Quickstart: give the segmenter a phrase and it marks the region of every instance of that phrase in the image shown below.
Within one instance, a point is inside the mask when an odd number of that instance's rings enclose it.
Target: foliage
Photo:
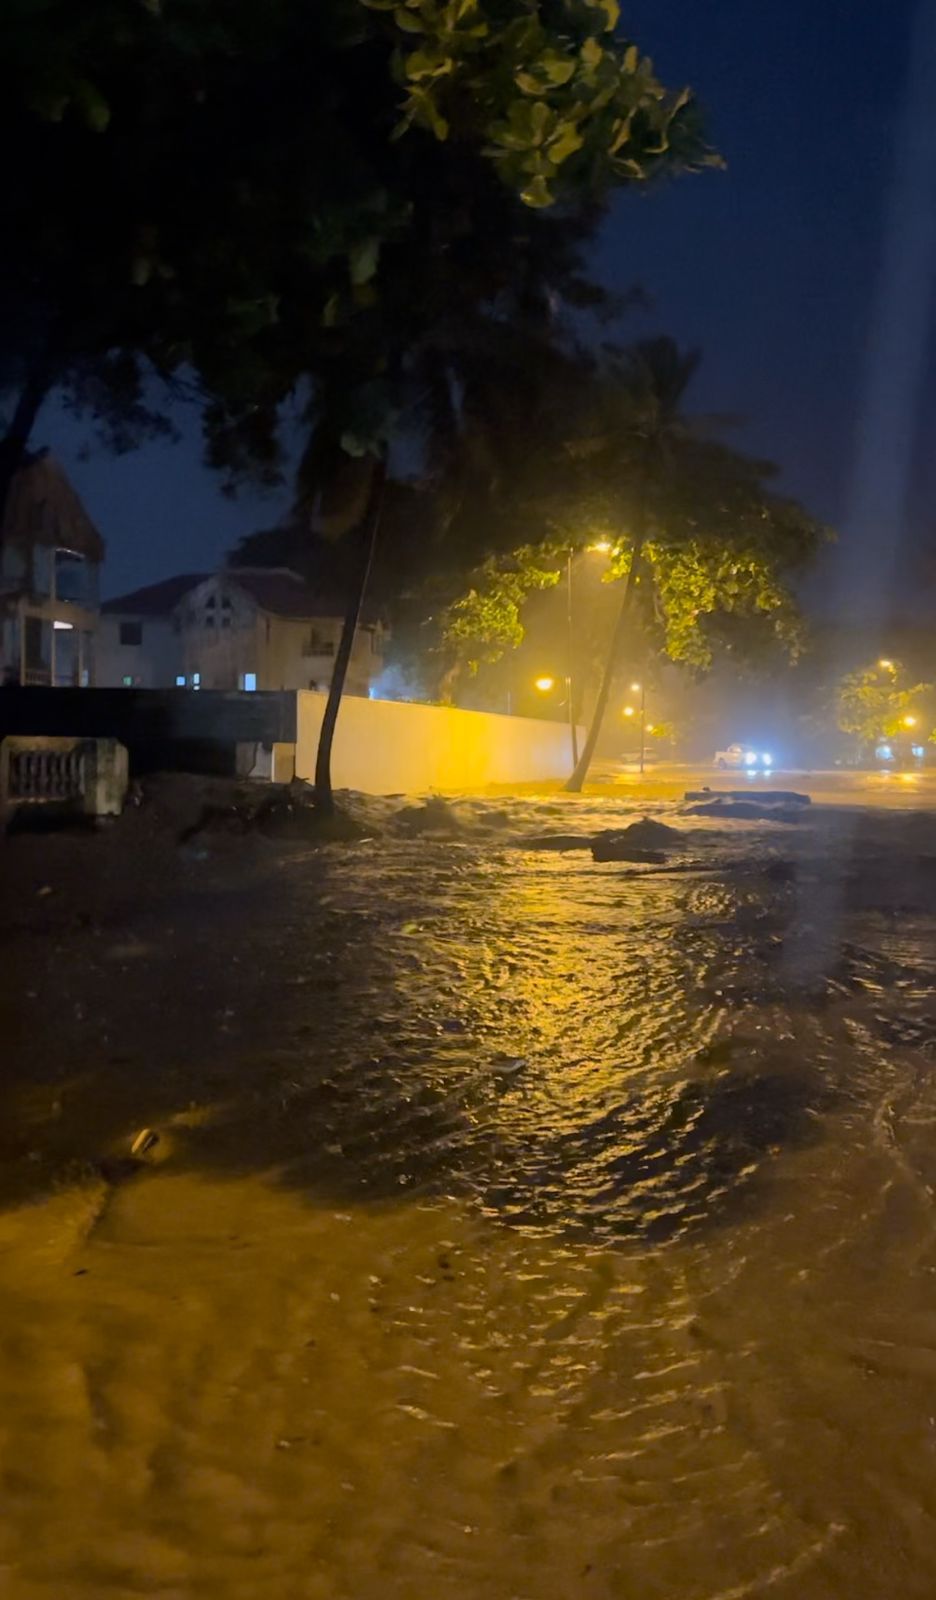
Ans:
[[[619,40],[615,33],[619,15],[617,0],[564,0],[552,7],[534,8],[525,0],[363,0],[371,9],[391,15],[402,37],[394,52],[394,68],[406,94],[397,134],[416,124],[429,129],[437,138],[462,137],[480,127],[488,152],[502,178],[531,206],[541,207],[588,189],[646,178],[675,160],[678,165],[711,164],[715,159],[702,142],[692,95],[666,92],[636,44]]]
[[[862,746],[870,746],[882,740],[914,735],[918,740],[935,738],[936,706],[934,685],[927,683],[910,684],[905,668],[896,660],[877,663],[847,675],[840,682],[837,693],[837,717],[840,730],[857,738]]]
[[[495,662],[508,649],[517,647],[525,637],[520,613],[531,592],[552,587],[558,583],[562,573],[544,564],[549,554],[532,546],[519,548],[510,558],[489,557],[477,572],[475,584],[447,610],[444,639],[457,650],[464,645],[468,648],[467,664],[474,673],[483,662]]]
[[[522,621],[516,613],[516,595],[525,568],[533,575],[551,567],[556,578],[567,555],[603,538],[613,545],[607,581],[623,580],[632,566],[636,497],[643,494],[647,532],[638,584],[638,624],[650,643],[675,661],[699,670],[707,670],[717,649],[730,647],[726,619],[755,623],[793,659],[801,648],[801,630],[788,576],[808,561],[828,533],[797,504],[771,491],[772,467],[699,435],[681,413],[681,396],[698,361],[681,357],[669,340],[614,353],[606,367],[578,370],[579,390],[572,405],[565,389],[565,404],[581,424],[548,465],[549,499],[527,500],[526,518],[538,517],[542,538],[490,562],[471,580],[473,636],[457,603],[442,618],[443,640],[471,668],[522,638]],[[740,628],[732,634],[735,643],[751,641]],[[522,513],[516,506],[506,520],[515,526]]]
[[[539,9],[517,0],[416,0],[391,7],[355,0],[213,0],[94,0],[69,7],[43,0],[7,0],[0,29],[0,126],[10,159],[4,176],[4,223],[17,248],[0,258],[0,303],[10,335],[0,385],[10,390],[36,371],[103,418],[121,444],[149,420],[146,379],[152,370],[182,386],[203,410],[212,460],[235,480],[249,472],[274,480],[281,469],[278,414],[285,398],[311,395],[310,426],[328,416],[328,449],[314,452],[315,469],[333,466],[335,450],[381,450],[418,389],[413,371],[421,341],[442,352],[459,322],[505,314],[504,293],[543,314],[560,282],[571,300],[597,298],[577,270],[577,252],[609,187],[710,161],[689,96],[668,93],[633,46],[615,38],[612,0],[561,0]],[[563,215],[531,210],[554,198],[564,201]]]

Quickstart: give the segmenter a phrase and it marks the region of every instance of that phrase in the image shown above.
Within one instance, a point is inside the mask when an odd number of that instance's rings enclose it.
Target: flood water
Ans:
[[[0,1594],[7,1600],[197,1600],[743,1600],[879,1600],[936,1593],[936,1003],[931,821],[891,819],[872,856],[833,830],[752,832],[721,869],[643,876],[589,858],[520,849],[492,812],[484,829],[445,839],[392,835],[348,848],[291,851],[243,894],[210,885],[114,914],[93,941],[69,924],[35,954],[36,983],[16,1017],[0,1223]],[[141,1125],[161,1133],[149,1163],[135,1173],[124,1158]]]

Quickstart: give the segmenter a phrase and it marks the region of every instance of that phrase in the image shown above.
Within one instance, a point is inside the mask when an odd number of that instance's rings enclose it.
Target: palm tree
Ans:
[[[585,783],[621,664],[644,564],[644,548],[651,534],[656,493],[672,470],[674,450],[689,430],[682,408],[685,395],[702,357],[698,350],[682,351],[669,337],[659,337],[610,354],[605,380],[599,385],[596,412],[590,419],[586,436],[573,447],[580,455],[602,459],[603,468],[619,485],[620,507],[627,524],[629,562],[620,611],[613,631],[592,719],[579,761],[566,786],[567,792],[580,793]]]

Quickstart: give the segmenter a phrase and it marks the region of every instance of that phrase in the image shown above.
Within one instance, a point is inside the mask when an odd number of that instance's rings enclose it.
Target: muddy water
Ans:
[[[823,840],[801,843],[795,877],[740,870],[633,879],[616,867],[519,851],[490,834],[447,842],[391,840],[341,853],[293,853],[253,899],[204,893],[105,939],[79,980],[92,1020],[59,1042],[59,1063],[12,1094],[10,1166],[20,1184],[0,1218],[0,1594],[7,1600],[81,1600],[140,1595],[279,1600],[711,1600],[931,1596],[936,1588],[936,1091],[933,1084],[935,942],[925,895],[893,896],[902,842],[895,831],[879,897],[830,882]],[[31,1034],[52,1048],[51,1004],[68,940],[49,953]],[[162,1133],[153,1164],[132,1176],[122,1157],[141,1120]]]

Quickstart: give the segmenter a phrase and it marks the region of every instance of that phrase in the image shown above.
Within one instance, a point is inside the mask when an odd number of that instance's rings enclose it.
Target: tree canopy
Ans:
[[[556,581],[567,556],[601,540],[612,547],[607,581],[625,579],[632,566],[637,495],[642,496],[646,526],[634,627],[651,647],[696,670],[710,667],[714,651],[743,647],[749,635],[735,624],[757,624],[794,659],[803,642],[789,577],[809,560],[828,533],[804,508],[774,490],[775,468],[710,438],[682,412],[682,396],[698,362],[680,356],[670,340],[656,340],[614,353],[594,372],[584,372],[572,406],[577,425],[548,441],[549,458],[537,489],[535,470],[528,473],[520,492],[533,485],[523,505],[505,505],[504,523],[524,529],[525,543],[491,555],[470,577],[442,615],[442,640],[469,671],[520,642],[523,636],[522,606],[530,594]],[[662,386],[648,398],[647,364],[655,368]],[[640,468],[649,444],[653,451],[648,470]]]
[[[936,688],[930,683],[912,681],[901,662],[887,659],[879,661],[845,676],[837,687],[837,718],[840,731],[852,736],[865,748],[884,740],[905,739],[919,743],[936,737]]]
[[[577,245],[610,186],[710,161],[690,95],[667,92],[633,42],[619,38],[614,0],[560,0],[541,8],[520,0],[315,0],[201,0],[145,0],[129,7],[120,0],[7,0],[0,35],[0,125],[8,152],[4,210],[11,249],[0,260],[0,302],[10,333],[1,380],[12,390],[32,375],[88,404],[127,442],[134,425],[151,420],[143,379],[148,370],[197,382],[216,463],[233,473],[279,471],[278,406],[310,380],[330,416],[330,430],[352,451],[367,447],[399,419],[399,381],[428,330],[444,345],[445,321],[510,294],[543,310],[550,290],[576,295]]]

